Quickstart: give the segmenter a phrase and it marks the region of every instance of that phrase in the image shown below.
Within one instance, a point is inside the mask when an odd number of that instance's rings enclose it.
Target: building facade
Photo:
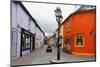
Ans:
[[[62,24],[63,28],[62,35],[63,33],[62,37],[63,35],[62,39],[63,43],[62,44],[62,48],[68,50],[66,51],[70,51],[72,54],[77,55],[93,56],[96,54],[96,31],[95,33],[96,29],[95,30],[96,26],[95,28],[96,22],[96,11],[95,6],[92,8],[82,6],[79,10],[73,13],[66,19],[65,20]]]
[[[11,10],[12,14],[11,15],[12,20],[10,21],[12,22],[11,25],[11,59],[17,59],[17,58],[25,55],[28,54],[36,49],[36,48],[39,48],[43,46],[43,39],[45,35],[44,33],[36,22],[35,20],[27,10],[21,2],[11,2],[12,9]],[[37,47],[37,44],[35,43],[39,42],[39,46],[38,44],[39,47]],[[37,42],[37,38],[39,39]]]
[[[50,39],[50,45],[55,46],[56,44],[56,35],[55,34],[51,36]]]
[[[40,48],[44,46],[44,38],[45,38],[43,33],[37,26],[36,29],[36,36],[35,41],[36,39],[35,46],[36,44],[36,49]]]

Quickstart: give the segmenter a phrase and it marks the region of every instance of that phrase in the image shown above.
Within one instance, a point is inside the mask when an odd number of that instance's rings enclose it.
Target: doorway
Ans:
[[[31,46],[31,52],[35,50],[35,35],[33,33],[31,36],[31,44],[32,48]]]
[[[23,54],[23,52],[27,51],[31,51],[31,33],[28,31],[22,28],[21,29],[21,41],[20,52],[20,56],[24,55]]]
[[[70,51],[70,38],[67,38],[67,50]]]

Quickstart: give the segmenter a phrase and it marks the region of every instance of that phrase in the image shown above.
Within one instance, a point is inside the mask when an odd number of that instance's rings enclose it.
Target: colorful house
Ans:
[[[66,49],[66,51],[71,53],[75,55],[81,55],[90,56],[94,56],[96,53],[96,33],[95,35],[96,31],[95,33],[96,29],[95,30],[96,26],[95,28],[96,22],[96,11],[95,6],[81,6],[79,9],[70,15],[69,15],[67,19],[64,19],[66,20],[62,23],[61,27],[63,27],[63,31],[61,32],[62,34],[62,48],[65,49]]]

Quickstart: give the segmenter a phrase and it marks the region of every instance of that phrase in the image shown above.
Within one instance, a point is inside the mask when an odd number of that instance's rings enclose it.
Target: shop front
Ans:
[[[27,53],[28,53],[32,52],[35,48],[35,35],[28,31],[22,28],[21,29],[21,43],[20,52],[20,56],[22,56],[26,54]]]

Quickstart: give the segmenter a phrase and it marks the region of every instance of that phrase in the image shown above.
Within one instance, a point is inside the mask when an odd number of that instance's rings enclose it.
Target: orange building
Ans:
[[[96,54],[96,36],[95,32],[96,34],[95,30],[96,31],[95,27],[96,23],[96,11],[95,6],[93,7],[89,7],[92,9],[87,9],[87,8],[82,6],[81,8],[80,6],[80,9],[73,13],[69,16],[68,17],[62,24],[63,29],[62,33],[63,31],[62,35],[63,39],[62,37],[62,48],[67,50],[67,51],[72,53],[73,54],[78,55],[93,56]]]

